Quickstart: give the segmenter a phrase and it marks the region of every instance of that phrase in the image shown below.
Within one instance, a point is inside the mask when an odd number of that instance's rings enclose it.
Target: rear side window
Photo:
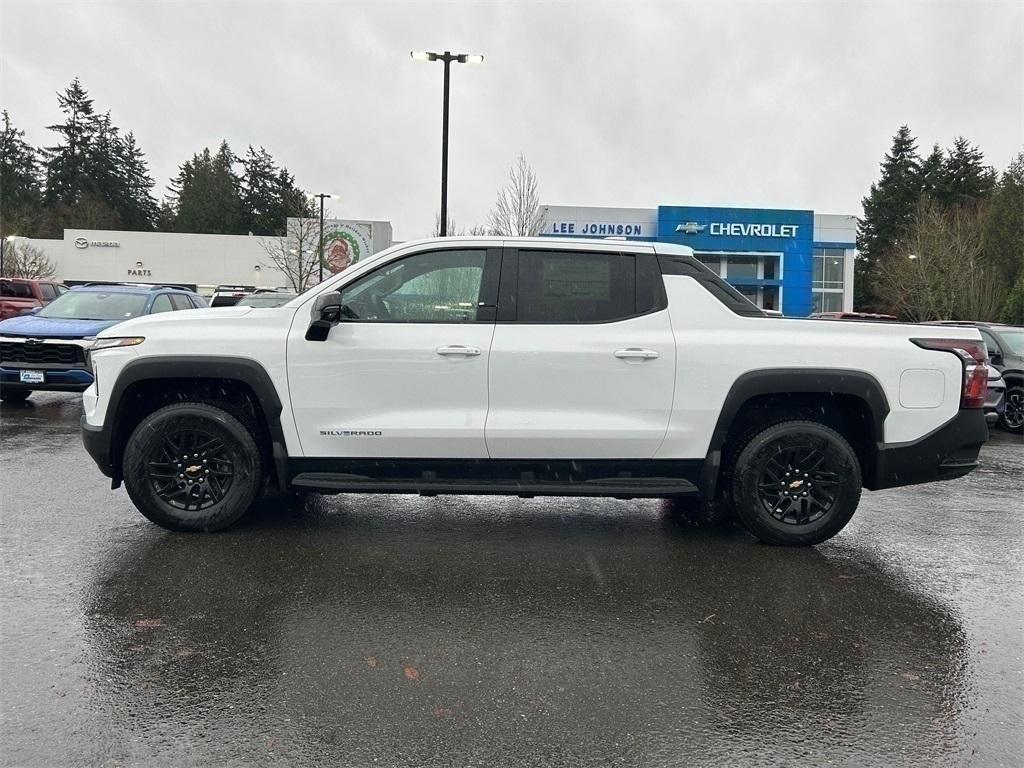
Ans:
[[[628,318],[636,314],[636,258],[630,254],[566,251],[520,251],[518,257],[517,303],[516,320],[520,322],[549,323],[574,323],[605,322]]]
[[[2,281],[0,284],[0,296],[24,298],[33,298],[30,285],[26,283],[21,283]]]
[[[174,309],[171,304],[168,294],[159,294],[154,300],[149,314],[153,314],[171,311]]]
[[[189,301],[188,297],[182,294],[169,294],[169,297],[174,310],[184,310],[193,309],[192,303]]]

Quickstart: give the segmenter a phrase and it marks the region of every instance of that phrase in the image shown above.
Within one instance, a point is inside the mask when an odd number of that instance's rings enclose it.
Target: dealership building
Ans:
[[[805,316],[815,311],[853,311],[854,254],[857,220],[855,216],[824,214],[803,210],[689,206],[660,206],[656,208],[626,208],[543,206],[543,236],[590,238],[618,238],[675,243],[692,247],[698,258],[760,307],[780,311],[789,316]]]
[[[182,285],[210,295],[217,285],[240,285],[252,288],[290,288],[287,279],[275,266],[273,255],[298,246],[287,238],[257,236],[103,230],[65,229],[61,239],[16,238],[17,242],[31,245],[41,250],[55,267],[57,277],[68,285],[96,282],[156,283]],[[389,221],[326,220],[324,229],[325,253],[342,252],[350,264],[392,245],[392,228]],[[306,227],[309,233],[304,248],[314,258],[319,222],[313,222]],[[292,231],[293,220],[289,220],[288,231]]]

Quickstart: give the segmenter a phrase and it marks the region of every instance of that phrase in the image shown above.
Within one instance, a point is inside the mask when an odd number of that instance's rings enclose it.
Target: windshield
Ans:
[[[143,294],[119,292],[70,291],[50,303],[35,316],[40,317],[106,321],[115,320],[119,321],[136,317],[142,314],[146,306],[147,295]]]
[[[999,329],[999,336],[1003,343],[1011,352],[1015,356],[1024,356],[1024,329],[1007,330]]]

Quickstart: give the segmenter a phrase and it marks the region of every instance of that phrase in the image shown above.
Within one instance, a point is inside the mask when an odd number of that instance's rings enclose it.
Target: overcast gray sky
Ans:
[[[860,213],[860,202],[898,125],[908,122],[924,151],[935,141],[947,146],[960,133],[981,146],[990,163],[1002,169],[1024,141],[1024,4],[859,4],[405,3],[166,3],[0,2],[0,21],[0,104],[35,145],[53,142],[44,125],[59,121],[55,93],[78,75],[100,109],[111,109],[115,124],[134,131],[148,156],[161,194],[178,165],[198,150],[226,138],[237,152],[262,143],[308,190],[340,193],[332,211],[340,217],[390,219],[398,240],[429,235],[438,205],[442,65],[411,62],[410,49],[483,52],[486,64],[452,68],[449,210],[460,226],[483,222],[511,162],[522,150],[539,175],[542,201],[548,204],[634,206],[705,204],[805,208],[834,213]]]

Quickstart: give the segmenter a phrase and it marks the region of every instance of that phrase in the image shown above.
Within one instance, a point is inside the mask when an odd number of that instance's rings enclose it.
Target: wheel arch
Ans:
[[[280,488],[286,481],[287,452],[281,422],[282,402],[269,374],[261,364],[251,359],[225,356],[186,356],[173,355],[139,358],[125,365],[112,386],[110,401],[113,411],[104,421],[109,443],[109,464],[115,484],[119,482],[124,448],[131,433],[142,418],[167,402],[152,397],[154,393],[170,398],[186,399],[191,397],[236,408],[251,409],[250,417],[259,431],[257,439],[267,451],[268,464]]]
[[[750,371],[737,378],[727,393],[708,447],[700,479],[701,496],[709,499],[714,496],[726,468],[723,455],[733,441],[751,428],[802,415],[837,429],[854,447],[860,461],[864,478],[873,478],[879,445],[883,442],[884,422],[890,410],[886,395],[877,379],[864,371],[841,369],[778,368]]]

